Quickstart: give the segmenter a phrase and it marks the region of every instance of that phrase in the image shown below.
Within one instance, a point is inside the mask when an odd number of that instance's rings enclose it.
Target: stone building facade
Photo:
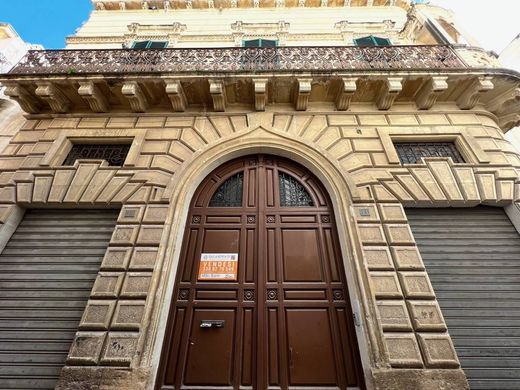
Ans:
[[[481,388],[504,375],[486,376],[488,360],[471,367],[474,358],[457,341],[479,336],[491,344],[497,338],[482,336],[485,329],[459,325],[450,305],[473,315],[492,332],[515,327],[493,323],[493,318],[514,315],[515,289],[504,292],[511,300],[505,303],[492,291],[480,302],[496,298],[496,307],[464,307],[493,281],[507,285],[519,279],[515,266],[520,213],[519,155],[503,135],[520,121],[518,72],[501,68],[497,60],[459,33],[449,11],[429,5],[413,5],[404,0],[297,1],[188,0],[184,1],[94,0],[95,9],[86,23],[68,41],[67,50],[30,52],[12,71],[1,76],[7,94],[20,104],[27,118],[0,157],[0,229],[3,297],[15,313],[0,318],[25,318],[1,337],[28,354],[36,344],[44,351],[59,338],[66,351],[38,362],[3,360],[0,387],[55,386],[59,389],[103,389],[200,388],[288,388],[460,389]],[[291,175],[291,189],[301,191],[294,204],[309,196],[308,207],[280,208],[251,204],[268,197],[269,189],[254,192],[243,212],[218,208],[218,219],[204,199],[206,188],[221,190],[232,168],[242,183],[252,183],[252,170]],[[192,232],[198,229],[249,232],[237,248],[239,278],[232,283],[205,282],[193,272],[181,276],[187,266],[199,267],[198,255],[233,246],[225,239],[191,248]],[[481,245],[486,267],[469,269],[472,257],[456,266],[441,261],[425,268],[429,235],[438,240],[436,253],[445,253],[463,212],[468,211],[487,233],[477,240],[462,234],[464,254]],[[319,262],[322,257],[336,258],[319,269],[342,271],[324,281],[288,277],[295,256]],[[31,299],[30,291],[66,291],[58,309],[45,312],[55,328],[52,335],[38,329],[39,313],[52,299]],[[289,241],[291,233],[319,229],[319,248],[337,248],[312,258],[307,240]],[[65,259],[77,249],[80,257],[102,252],[99,264],[79,269]],[[411,223],[414,211],[439,220],[441,226],[423,233]],[[288,279],[271,281],[268,271],[254,265],[249,279],[245,264],[268,263],[271,250],[275,267]],[[87,295],[67,305],[79,282]],[[65,313],[71,313],[67,330],[69,339],[58,330]],[[89,244],[108,230],[108,240],[101,249]],[[330,328],[331,339],[320,339],[321,331],[305,333],[307,329]],[[480,272],[471,291],[457,289]],[[510,389],[520,382],[514,370],[506,380]],[[500,258],[494,242],[513,248]],[[98,218],[73,219],[100,209]],[[41,243],[45,221],[50,232],[45,245]],[[218,315],[228,310],[235,314],[221,323]],[[514,333],[499,340],[514,347]],[[51,274],[41,271],[46,264],[56,262]],[[512,230],[497,238],[497,231],[510,225]],[[511,355],[496,356],[507,366]],[[311,353],[326,357],[321,366]],[[470,223],[468,235],[480,227]],[[273,186],[281,198],[282,184]],[[217,335],[229,335],[221,345]],[[20,279],[22,287],[9,288]]]

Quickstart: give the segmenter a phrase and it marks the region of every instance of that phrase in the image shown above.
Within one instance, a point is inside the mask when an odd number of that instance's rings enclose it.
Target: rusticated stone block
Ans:
[[[106,252],[101,266],[101,270],[114,271],[120,271],[125,270],[128,266],[132,249],[128,247],[123,248],[113,247],[109,247]]]
[[[139,330],[141,324],[144,316],[145,306],[145,300],[139,300],[137,301],[119,301],[117,305],[113,320],[111,326],[111,330]]]
[[[132,255],[130,265],[130,270],[153,270],[155,266],[157,258],[158,252],[158,248],[150,247],[136,247]]]
[[[402,298],[403,296],[399,282],[398,278],[395,272],[371,272],[370,275],[374,291],[376,298],[385,298],[389,299],[394,298]]]
[[[94,300],[90,300],[87,304],[80,323],[80,329],[97,330],[107,330],[115,307],[116,301],[114,300],[106,300],[100,301]]]
[[[385,246],[383,247],[369,247],[363,247],[364,258],[367,266],[369,270],[393,270],[394,268],[393,262],[390,253],[389,248]]]
[[[423,353],[424,359],[427,367],[432,368],[458,368],[460,364],[455,350],[450,337],[448,334],[419,334],[418,336],[421,349]]]
[[[384,335],[385,341],[389,355],[389,360],[392,367],[401,368],[419,368],[423,366],[421,355],[417,341],[413,333],[388,333]]]
[[[138,245],[159,245],[163,231],[163,227],[161,224],[160,226],[154,225],[148,226],[141,226],[141,227],[137,241]]]
[[[416,246],[404,246],[400,247],[391,247],[390,249],[396,266],[398,270],[424,270],[424,265],[422,261],[421,256]]]
[[[415,243],[412,233],[408,224],[388,224],[384,225],[388,240],[391,245],[407,245]]]
[[[381,225],[373,224],[360,224],[358,226],[361,240],[363,244],[374,245],[386,245],[386,240],[384,235],[383,230]]]
[[[77,332],[71,346],[67,361],[68,364],[73,365],[83,365],[87,364],[94,365],[98,364],[104,341],[106,336],[106,332]]]
[[[138,231],[138,226],[119,226],[119,225],[115,227],[110,243],[112,245],[133,245],[136,239]]]
[[[124,273],[112,272],[99,272],[94,284],[91,294],[91,297],[98,298],[115,298],[118,296],[123,280]]]
[[[146,209],[143,222],[148,223],[154,223],[161,224],[165,222],[167,216],[168,210],[168,206],[158,205],[149,205]]]
[[[428,276],[426,272],[399,272],[399,275],[403,289],[406,298],[417,299],[434,299],[435,295],[431,284]]]
[[[149,290],[152,278],[152,274],[143,272],[139,273],[129,272],[126,277],[124,281],[121,293],[121,297],[136,298],[146,298]]]
[[[136,352],[139,333],[128,333],[110,332],[108,336],[106,346],[101,360],[101,364],[108,365],[129,366]]]
[[[407,223],[407,218],[404,209],[401,204],[379,204],[380,215],[384,222],[389,223]]]
[[[445,323],[439,306],[436,301],[408,301],[407,303],[410,310],[413,326],[416,331],[445,331],[447,328]]]
[[[376,303],[379,313],[382,327],[384,331],[412,331],[412,327],[405,303],[404,301],[380,301]]]
[[[380,218],[379,217],[378,210],[374,204],[357,204],[353,206],[354,210],[355,219],[359,222],[379,222]]]
[[[128,224],[137,224],[141,221],[144,211],[144,206],[123,206],[119,215],[117,223]]]

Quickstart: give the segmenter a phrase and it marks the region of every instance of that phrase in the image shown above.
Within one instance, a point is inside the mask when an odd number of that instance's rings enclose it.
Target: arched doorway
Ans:
[[[363,377],[331,202],[323,187],[309,171],[288,160],[270,155],[254,155],[240,158],[224,164],[209,175],[198,188],[191,202],[168,323],[157,384],[162,389],[183,388],[252,388],[261,389],[299,386],[314,389],[363,387]]]

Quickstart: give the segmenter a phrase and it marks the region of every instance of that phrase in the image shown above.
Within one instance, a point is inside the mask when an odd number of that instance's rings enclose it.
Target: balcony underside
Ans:
[[[348,110],[352,103],[373,103],[379,110],[388,110],[397,102],[415,102],[419,110],[429,110],[435,103],[452,102],[465,111],[481,104],[497,116],[500,125],[505,131],[516,125],[520,119],[520,74],[499,69],[483,69],[471,68],[462,61],[450,47],[438,46],[408,46],[383,48],[300,48],[290,47],[271,49],[179,49],[146,51],[128,50],[72,50],[31,52],[9,74],[1,76],[0,80],[7,86],[6,94],[17,100],[27,113],[146,112],[252,109],[263,111],[270,105],[284,105],[300,111],[306,110],[315,103],[328,104],[330,108],[340,111]]]

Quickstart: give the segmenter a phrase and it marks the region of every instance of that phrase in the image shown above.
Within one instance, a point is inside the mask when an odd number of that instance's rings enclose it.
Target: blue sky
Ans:
[[[86,21],[92,8],[91,0],[16,0],[12,1],[4,0],[0,0],[0,22],[11,23],[22,39],[30,43],[41,44],[46,48],[63,48],[65,45],[65,40],[66,36],[70,35]]]

